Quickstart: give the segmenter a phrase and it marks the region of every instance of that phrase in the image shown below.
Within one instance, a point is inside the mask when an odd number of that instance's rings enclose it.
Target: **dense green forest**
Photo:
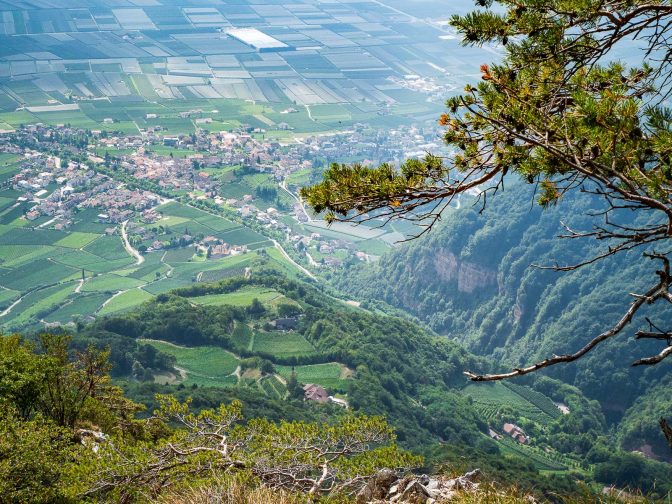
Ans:
[[[608,243],[559,239],[564,223],[574,229],[588,229],[596,221],[587,214],[600,211],[599,202],[584,195],[568,195],[556,205],[543,209],[534,204],[532,187],[512,182],[482,211],[482,202],[463,201],[461,209],[448,212],[442,224],[423,238],[403,245],[374,264],[358,265],[331,276],[332,283],[340,290],[363,301],[363,306],[390,311],[392,307],[412,314],[438,333],[464,345],[475,354],[491,356],[505,367],[523,365],[562,352],[575,351],[593,337],[613,325],[622,315],[630,300],[628,293],[644,291],[657,265],[642,261],[639,253],[625,253],[571,272],[558,272],[537,268],[532,265],[572,264],[591,257]],[[652,368],[631,368],[630,364],[641,355],[643,342],[634,342],[634,330],[643,326],[643,315],[634,320],[629,335],[608,342],[576,363],[547,370],[542,373],[576,386],[589,397],[599,400],[609,421],[615,422],[670,371],[668,362]],[[660,456],[667,456],[665,440],[657,427],[658,416],[642,417],[644,443],[651,444]],[[660,411],[669,410],[670,403],[659,394],[651,393]],[[618,435],[628,449],[634,449],[631,429]],[[657,323],[665,325],[666,320],[657,318]]]

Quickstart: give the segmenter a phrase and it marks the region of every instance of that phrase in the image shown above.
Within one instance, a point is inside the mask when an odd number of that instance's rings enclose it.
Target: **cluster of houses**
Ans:
[[[83,202],[83,207],[99,208],[103,209],[104,213],[98,217],[105,222],[117,223],[127,219],[136,213],[149,210],[160,202],[159,197],[147,191],[137,190],[132,190],[125,187],[117,187],[112,181],[97,187],[97,191],[89,198]],[[145,219],[151,219],[151,212],[143,213]]]
[[[292,317],[288,317],[278,318],[270,322],[271,327],[276,330],[287,331],[293,330],[297,327],[299,320],[299,316],[294,316]]]
[[[204,247],[207,257],[211,259],[215,259],[225,257],[241,254],[247,252],[247,245],[232,245],[211,236],[208,236],[204,238],[199,246]]]
[[[23,193],[17,199],[17,203],[27,203],[31,205],[24,217],[31,221],[43,216],[53,217],[59,221],[54,225],[59,229],[68,228],[74,208],[97,208],[102,210],[97,219],[102,222],[117,223],[127,219],[136,212],[147,209],[157,204],[158,197],[146,191],[128,189],[120,186],[103,174],[97,173],[82,164],[74,162],[62,163],[58,157],[45,155],[27,150],[24,154],[26,160],[22,169],[8,181],[12,188]]]
[[[454,89],[452,85],[444,80],[439,80],[433,77],[424,77],[414,74],[409,74],[401,78],[393,76],[388,77],[387,79],[400,87],[420,92],[427,95],[431,99],[439,100],[440,101],[445,100]]]

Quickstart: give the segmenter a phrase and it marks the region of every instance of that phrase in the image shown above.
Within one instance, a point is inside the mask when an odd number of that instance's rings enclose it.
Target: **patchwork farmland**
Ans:
[[[75,127],[132,133],[159,126],[168,134],[193,132],[196,127],[229,130],[245,122],[282,138],[288,127],[303,132],[327,131],[360,121],[382,126],[435,117],[435,103],[473,77],[468,63],[477,49],[463,49],[443,21],[421,21],[381,2],[320,2],[304,0],[287,5],[276,4],[262,5],[244,0],[235,3],[212,2],[206,7],[193,7],[189,1],[157,1],[149,5],[121,1],[112,8],[102,2],[87,2],[60,8],[40,0],[27,4],[0,2],[0,96],[0,131],[23,123],[70,124]],[[201,122],[184,112],[202,109]]]
[[[85,209],[77,212],[68,229],[54,229],[47,216],[32,220],[26,219],[22,193],[9,189],[0,192],[0,303],[0,327],[7,331],[73,323],[96,317],[126,311],[160,293],[201,281],[215,281],[235,275],[242,275],[258,255],[253,250],[236,256],[211,259],[198,254],[193,245],[177,247],[145,253],[141,264],[125,247],[120,232],[120,226],[101,223],[96,211]],[[178,233],[185,229],[197,229],[202,233],[220,236],[233,245],[264,248],[271,244],[265,237],[252,230],[222,218],[173,201],[156,208],[167,231]],[[4,155],[0,160],[0,172],[3,166],[12,166],[13,158]],[[241,303],[249,299],[246,295],[241,295]]]

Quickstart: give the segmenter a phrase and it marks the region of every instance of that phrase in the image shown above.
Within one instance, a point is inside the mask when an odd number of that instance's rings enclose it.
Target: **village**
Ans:
[[[242,253],[234,249],[224,251],[225,242],[215,243],[206,236],[163,236],[146,224],[155,224],[161,218],[152,209],[161,203],[162,197],[155,192],[131,187],[123,180],[148,181],[156,185],[163,195],[184,195],[191,201],[205,200],[236,214],[240,222],[286,244],[297,258],[316,268],[339,268],[349,261],[367,261],[376,259],[376,255],[359,249],[351,237],[323,233],[318,229],[305,230],[292,224],[315,226],[320,217],[310,215],[296,195],[299,191],[293,176],[299,172],[309,179],[319,175],[320,169],[333,162],[361,159],[369,165],[383,162],[398,163],[404,158],[423,155],[430,150],[435,152],[441,147],[436,131],[430,128],[402,127],[381,132],[358,122],[352,129],[335,134],[298,137],[286,143],[264,138],[265,131],[242,125],[233,131],[210,132],[200,129],[189,135],[168,136],[158,128],[151,128],[136,135],[115,135],[97,131],[87,131],[66,126],[28,125],[9,135],[0,135],[0,151],[23,155],[22,169],[4,184],[22,193],[15,203],[24,207],[24,218],[42,227],[66,230],[71,226],[73,213],[92,208],[98,222],[110,224],[109,232],[113,234],[115,225],[129,221],[129,240],[143,253],[161,249],[195,245],[198,252],[219,255]],[[203,116],[203,110],[189,112],[195,116]],[[53,153],[65,152],[65,160]],[[259,179],[267,181],[255,186]],[[121,180],[114,174],[124,174]]]
[[[445,149],[435,128],[420,128],[413,126],[403,126],[388,130],[374,129],[363,123],[356,123],[350,130],[342,130],[337,133],[295,137],[291,142],[265,138],[266,130],[244,124],[232,131],[210,132],[201,128],[192,134],[168,135],[160,127],[148,128],[137,135],[104,136],[98,131],[92,132],[100,149],[112,155],[118,150],[133,149],[134,153],[129,156],[122,156],[124,168],[139,176],[162,180],[164,184],[178,189],[195,184],[202,190],[208,190],[210,181],[198,168],[228,165],[238,165],[273,174],[278,181],[298,170],[310,169],[334,162],[342,162],[352,159],[359,159],[364,164],[376,164],[384,162],[399,164],[402,160],[423,155],[430,151],[438,153]],[[154,156],[151,149],[155,146],[194,151],[186,158],[182,159],[166,156]]]

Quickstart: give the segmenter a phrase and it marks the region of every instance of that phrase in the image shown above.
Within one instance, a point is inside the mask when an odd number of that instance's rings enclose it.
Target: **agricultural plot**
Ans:
[[[108,260],[131,259],[128,253],[124,248],[121,238],[118,236],[101,236],[83,248],[84,250]]]
[[[5,267],[10,267],[13,265],[17,265],[34,257],[43,255],[55,250],[53,247],[45,246],[15,245],[0,245],[0,263]]]
[[[44,320],[51,323],[56,322],[64,324],[68,323],[77,318],[83,318],[95,312],[105,301],[110,295],[103,293],[92,293],[75,297],[62,306],[45,317]]]
[[[58,241],[54,243],[54,245],[69,248],[80,249],[84,247],[100,236],[92,233],[77,232],[73,232]]]
[[[287,259],[281,252],[281,251],[274,247],[265,250],[267,254],[282,270],[285,273],[291,278],[296,279],[299,275],[299,271],[294,264],[287,260]]]
[[[104,275],[88,279],[82,286],[82,292],[107,292],[105,293],[115,292],[132,289],[144,285],[144,282],[131,277],[126,277],[113,274],[108,275]]]
[[[360,241],[357,245],[357,249],[368,254],[372,255],[379,256],[391,250],[391,245],[382,239],[368,239]],[[403,241],[403,236],[399,238]],[[389,235],[392,233],[386,233]]]
[[[508,388],[530,403],[534,405],[550,417],[555,418],[559,418],[562,414],[558,407],[545,395],[528,387],[506,382],[508,383],[502,383]]]
[[[508,437],[504,437],[497,442],[504,453],[514,455],[530,461],[538,470],[555,471],[566,471],[570,462],[564,457],[556,452],[546,453],[542,450],[536,447],[521,444]]]
[[[216,231],[225,231],[234,229],[240,226],[232,222],[226,220],[220,217],[209,214],[203,217],[197,217],[196,220],[202,224]]]
[[[88,276],[91,276],[91,273],[95,268],[98,273],[97,266],[101,261],[100,257],[90,253],[77,249],[72,250],[68,250],[52,259],[56,262],[75,268],[80,268],[88,272]]]
[[[336,362],[331,363],[296,366],[294,368],[297,378],[300,383],[315,383],[323,386],[328,389],[344,389],[347,385],[347,380],[351,375],[351,371],[341,364]],[[292,370],[292,366],[276,366],[278,373],[286,379],[290,377]]]
[[[8,289],[0,289],[0,309],[4,310],[6,308],[10,306],[14,301],[20,297],[20,292]]]
[[[435,79],[446,93],[478,72],[472,61],[488,61],[488,54],[472,47],[469,54],[454,40],[440,38],[446,33],[429,25],[419,29],[412,20],[381,4],[373,9],[367,2],[338,3],[338,14],[331,3],[319,3],[291,11],[274,5],[258,5],[242,0],[230,9],[194,7],[186,0],[116,4],[113,9],[102,10],[96,5],[80,5],[75,12],[67,4],[54,6],[17,4],[0,25],[0,87],[0,125],[12,126],[39,121],[53,124],[66,122],[83,127],[125,131],[160,124],[169,134],[194,132],[192,119],[179,117],[180,110],[201,109],[214,120],[205,127],[226,128],[242,123],[269,129],[284,121],[299,132],[325,131],[331,126],[361,121],[382,121],[417,120],[415,114],[429,100],[442,101],[441,93],[410,89],[402,83],[407,75]],[[274,53],[262,52],[224,33],[212,36],[216,27],[252,25],[287,45],[285,49]],[[160,111],[158,119],[148,120],[142,110]],[[294,114],[279,113],[293,104],[300,110]],[[310,117],[303,106],[315,107]],[[104,123],[106,117],[117,122]],[[15,110],[23,104],[27,109]]]
[[[73,294],[75,287],[74,282],[66,285],[57,285],[42,289],[36,290],[22,297],[20,302],[8,313],[4,316],[3,325],[10,329],[40,323],[43,318],[65,303],[69,297]]]
[[[275,376],[271,375],[269,376],[265,376],[258,381],[257,385],[266,396],[272,399],[284,399],[287,394],[287,387]]]
[[[163,257],[163,262],[170,264],[182,262],[187,262],[191,260],[194,256],[194,246],[187,246],[189,247],[184,247],[173,249],[168,250]]]
[[[248,306],[252,304],[253,299],[257,299],[261,302],[267,304],[284,296],[280,293],[274,290],[260,287],[245,287],[234,292],[221,294],[215,294],[191,298],[194,303],[209,306],[220,306],[224,305],[241,306]]]
[[[172,355],[176,358],[176,366],[186,373],[185,385],[196,383],[200,386],[234,386],[238,379],[233,374],[238,365],[238,358],[229,352],[219,347],[185,347],[162,341],[154,340],[140,340],[167,354]]]
[[[254,334],[252,330],[248,325],[244,323],[236,322],[234,330],[231,337],[232,341],[236,348],[240,350],[252,351],[252,347],[254,339]]]
[[[151,299],[153,295],[141,289],[138,288],[125,291],[108,299],[104,305],[100,309],[97,313],[99,315],[107,315],[127,311],[140,304]]]
[[[261,244],[266,247],[269,243],[266,237],[246,227],[241,226],[219,216],[176,202],[170,202],[156,209],[165,217],[157,223],[169,228],[173,233],[186,234],[193,236],[200,234],[206,236],[211,235],[233,245],[246,245]]]
[[[163,262],[164,253],[160,251],[145,254],[144,261],[140,266],[136,262],[127,269],[118,271],[118,274],[131,277],[143,281],[154,281],[157,277],[156,273],[162,274],[167,272],[170,269],[168,265]]]
[[[499,383],[484,383],[486,384],[469,385],[463,389],[463,393],[473,399],[475,407],[479,412],[484,420],[489,421],[495,418],[497,414],[505,408],[510,409],[515,414],[533,421],[541,423],[549,421],[555,417],[539,408],[537,405],[531,402],[515,391],[511,389],[506,385]]]
[[[31,290],[37,286],[50,285],[61,281],[78,273],[76,269],[54,262],[48,259],[41,259],[23,265],[4,274],[0,275],[0,285],[6,288],[17,290],[24,292]]]
[[[130,274],[134,277],[141,278],[147,281],[152,281],[144,289],[153,294],[161,293],[196,282],[201,281],[204,275],[211,270],[216,270],[227,266],[227,261],[234,259],[232,258],[218,259],[220,260],[197,261],[177,263],[172,264],[170,269],[166,271],[167,267],[164,263],[155,266],[149,265]],[[160,279],[155,278],[157,270],[160,274]],[[139,275],[147,272],[142,278]]]
[[[267,332],[257,331],[254,335],[254,340],[252,346],[253,351],[275,356],[280,357],[287,357],[314,354],[315,350],[312,346],[302,335],[292,332]]]
[[[0,236],[5,238],[0,247],[0,285],[4,290],[0,291],[0,306],[3,310],[22,295],[21,301],[0,317],[0,328],[21,328],[22,324],[34,324],[41,321],[67,323],[75,319],[92,315],[115,293],[126,291],[113,299],[100,310],[102,314],[125,310],[152,297],[149,293],[135,289],[147,282],[111,272],[118,271],[136,262],[124,249],[119,236],[102,236],[80,219],[80,229],[88,229],[95,232],[81,230],[68,233],[46,229],[0,227]],[[79,218],[89,217],[86,210],[78,214]],[[82,278],[86,278],[75,293],[76,286]]]
[[[344,107],[338,104],[332,104],[326,105],[315,105],[311,107],[311,116],[317,121],[329,123],[340,123],[349,121],[352,117],[348,110]]]
[[[231,278],[237,276],[241,276],[245,274],[246,266],[239,266],[237,267],[225,268],[206,271],[203,272],[199,275],[198,280],[200,282],[208,283],[221,281],[227,278]]]
[[[251,248],[252,245],[261,245],[258,248],[269,246],[271,243],[266,237],[248,228],[240,228],[219,233],[215,236],[229,243],[236,245],[246,245]]]
[[[18,203],[20,204],[15,204],[8,207],[0,214],[0,224],[4,225],[8,225],[16,227],[20,227],[27,224],[25,220],[21,220],[21,218],[29,208],[29,205],[26,203]]]
[[[0,228],[0,245],[51,245],[66,236],[66,233],[47,229],[13,228],[10,230],[6,228]]]

